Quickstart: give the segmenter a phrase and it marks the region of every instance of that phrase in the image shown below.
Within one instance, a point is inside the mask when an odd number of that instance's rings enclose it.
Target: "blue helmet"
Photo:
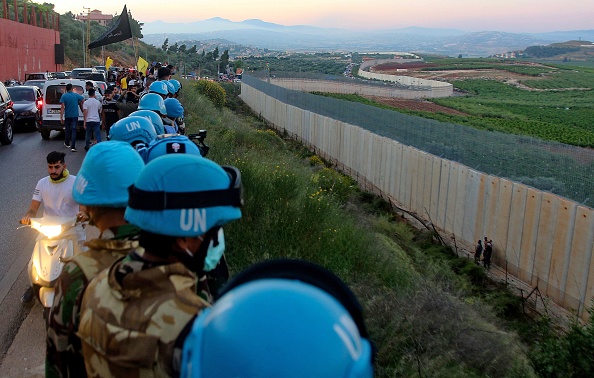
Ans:
[[[84,158],[82,165],[76,177],[72,193],[74,200],[81,205],[121,208],[125,208],[129,198],[128,189],[135,181],[144,166],[144,162],[130,144],[119,141],[110,141],[97,144],[91,148]]]
[[[164,127],[162,118],[156,112],[149,110],[138,110],[133,112],[128,116],[138,116],[143,117],[149,119],[152,123],[154,127],[157,134],[157,135],[161,135],[164,134]]]
[[[162,115],[166,115],[166,110],[163,99],[161,96],[155,93],[147,93],[139,100],[138,110],[151,110],[159,113]]]
[[[170,79],[169,82],[170,83],[173,85],[175,92],[173,93],[177,93],[181,90],[182,86],[180,82],[178,80],[174,79]]]
[[[276,277],[260,272],[254,279],[235,286],[233,278],[231,286],[212,307],[204,310],[196,319],[184,344],[182,362],[182,377],[215,377],[334,377],[373,378],[372,349],[370,342],[363,337],[351,314],[338,298],[324,288],[301,280],[298,274],[291,274],[287,277]]]
[[[171,136],[158,138],[152,142],[145,148],[139,151],[146,164],[147,163],[160,156],[168,154],[184,153],[202,156],[200,150],[197,145],[188,138],[188,137],[180,135],[175,135]]]
[[[183,117],[184,113],[184,109],[180,102],[175,98],[168,98],[164,100],[164,103],[166,108],[167,116],[171,118],[174,118]]]
[[[144,117],[136,116],[128,116],[117,121],[110,129],[110,140],[116,140],[126,142],[132,145],[140,143],[148,144],[155,139],[157,135],[154,127],[151,121]]]
[[[191,154],[169,154],[155,159],[146,165],[131,189],[129,202],[125,212],[125,219],[143,230],[158,234],[177,237],[195,237],[203,235],[208,231],[234,220],[241,218],[241,180],[239,171],[232,167],[222,167],[208,159]]]
[[[168,95],[168,91],[167,86],[164,81],[154,81],[149,87],[149,93],[155,93],[166,96]]]
[[[165,83],[167,87],[168,93],[173,94],[177,93],[176,92],[175,86],[167,80],[162,81]]]

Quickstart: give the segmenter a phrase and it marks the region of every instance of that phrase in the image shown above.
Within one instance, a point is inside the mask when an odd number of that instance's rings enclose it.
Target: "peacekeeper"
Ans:
[[[168,97],[169,91],[165,81],[154,81],[149,87],[149,92],[147,93],[154,93],[160,95],[163,99],[164,100]]]
[[[212,269],[222,254],[224,246],[219,239],[221,226],[241,217],[241,182],[239,170],[232,167],[222,167],[205,158],[188,154],[170,154],[155,159],[146,165],[131,188],[125,219],[141,228],[138,248],[103,272],[90,282],[83,298],[79,330],[87,373],[91,377],[161,377],[178,375],[181,362],[181,348],[186,334],[184,330],[195,316],[210,305],[196,293],[197,277]]]
[[[338,277],[320,266],[301,260],[270,260],[251,267],[235,276],[212,307],[201,312],[195,320],[183,347],[182,376],[188,378],[278,377],[289,378],[315,377],[320,378],[348,377],[353,378],[373,378],[373,349],[364,322],[361,307],[353,293]]]
[[[172,98],[167,98],[164,102],[166,110],[166,114],[164,118],[164,124],[169,124],[175,129],[177,133],[181,134],[185,134],[184,113],[184,109],[178,99]]]
[[[147,118],[138,116],[129,116],[119,120],[110,129],[110,140],[126,142],[134,147],[140,144],[147,145],[157,138],[157,134],[153,125]]]
[[[178,98],[179,96],[179,92],[181,91],[182,87],[182,85],[178,80],[174,79],[170,79],[169,82],[170,83],[172,84],[174,89],[173,98]]]
[[[155,112],[160,118],[161,116],[164,126],[164,134],[177,134],[176,130],[172,127],[170,122],[166,123],[164,118],[167,114],[167,110],[163,99],[160,95],[153,93],[148,93],[140,99],[138,110],[149,110]]]
[[[205,156],[198,146],[186,136],[178,135],[163,135],[154,140],[146,148],[145,146],[136,149],[146,164],[160,156],[171,154],[191,154],[197,156]],[[224,253],[217,262],[212,262],[215,266],[212,270],[207,271],[205,275],[199,276],[197,291],[199,295],[210,303],[213,303],[213,294],[216,294],[219,290],[229,279],[230,273]],[[224,237],[223,230],[221,227],[219,238],[219,242],[224,244]]]
[[[163,120],[158,114],[153,111],[149,110],[138,110],[130,114],[130,116],[138,116],[146,118],[152,123],[155,129],[157,136],[162,135],[165,133],[164,129]]]
[[[100,233],[99,238],[86,242],[87,251],[65,260],[65,264],[61,274],[57,281],[54,302],[47,319],[47,327],[45,377],[85,377],[86,373],[80,340],[76,334],[78,328],[82,295],[90,280],[118,259],[125,256],[138,246],[138,235],[141,229],[124,221],[124,213],[129,198],[128,189],[134,182],[144,166],[144,162],[129,144],[117,141],[110,141],[97,145],[88,152],[74,183],[73,198],[79,204],[84,206],[89,217],[89,223],[97,227]]]

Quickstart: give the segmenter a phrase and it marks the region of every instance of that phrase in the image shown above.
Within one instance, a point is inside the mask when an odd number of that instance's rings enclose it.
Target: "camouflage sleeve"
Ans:
[[[86,376],[80,343],[75,334],[79,317],[79,298],[87,282],[82,270],[74,262],[68,262],[64,267],[62,272],[56,283],[54,301],[47,318],[46,360],[45,365],[46,377],[66,377],[71,376],[82,377]]]

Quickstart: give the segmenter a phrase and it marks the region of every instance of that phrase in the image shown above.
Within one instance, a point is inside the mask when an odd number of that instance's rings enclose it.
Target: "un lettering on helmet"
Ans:
[[[77,176],[76,185],[75,184],[75,189],[79,194],[83,194],[88,184],[88,180],[83,176],[79,173]]]
[[[207,230],[207,218],[206,209],[200,209],[196,208],[194,209],[182,209],[180,212],[180,229],[184,231],[189,231],[205,233]]]
[[[141,126],[139,122],[138,122],[133,121],[126,124],[126,129],[129,131],[133,131],[137,129],[141,129]]]

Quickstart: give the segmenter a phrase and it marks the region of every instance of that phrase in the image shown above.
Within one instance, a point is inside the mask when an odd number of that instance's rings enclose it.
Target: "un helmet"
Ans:
[[[314,264],[296,260],[272,260],[252,267],[236,276],[223,290],[223,294],[212,307],[202,311],[195,320],[191,330],[184,343],[182,359],[182,376],[195,378],[216,376],[225,378],[241,376],[250,377],[336,377],[367,378],[373,377],[373,347],[366,337],[366,330],[356,323],[362,313],[352,312],[353,304],[344,298],[356,299],[350,290],[333,274]],[[297,266],[288,270],[283,269],[294,262]],[[345,289],[338,289],[337,280]],[[324,275],[331,275],[327,282]],[[306,277],[313,273],[318,276]],[[306,276],[301,278],[303,270]],[[273,271],[280,266],[280,271]],[[354,307],[360,306],[357,301]]]
[[[174,94],[176,93],[176,89],[175,89],[174,85],[167,80],[163,80],[164,83],[166,84],[167,88],[169,94]]]
[[[164,134],[164,127],[162,118],[156,112],[149,110],[138,110],[133,112],[128,116],[138,116],[146,118],[150,120],[154,127],[158,136]]]
[[[203,235],[208,231],[232,221],[241,218],[241,180],[239,171],[232,167],[222,167],[208,159],[190,154],[169,154],[152,160],[143,170],[130,190],[130,198],[125,213],[125,219],[143,230],[153,233],[176,237],[195,237]]]
[[[143,161],[130,144],[119,141],[110,141],[95,145],[88,152],[76,177],[72,193],[74,200],[81,205],[120,208],[125,208],[129,200],[128,188],[132,185],[144,166]]]
[[[166,110],[163,99],[161,96],[155,93],[147,93],[139,100],[138,110],[151,110],[159,113],[162,115],[166,115]]]
[[[183,117],[184,113],[184,109],[180,102],[175,98],[168,98],[164,100],[164,103],[166,108],[167,116],[171,118],[174,118]]]
[[[164,81],[154,81],[149,87],[149,93],[155,93],[166,96],[168,95],[168,91],[167,86]]]
[[[116,140],[126,142],[134,146],[139,143],[148,144],[155,139],[157,135],[153,124],[146,118],[138,116],[128,116],[116,122],[110,129],[110,140]]]
[[[175,92],[173,93],[177,93],[182,89],[182,85],[178,80],[174,79],[170,79],[169,82],[170,83],[173,85]]]
[[[171,136],[158,138],[152,142],[145,148],[139,151],[142,158],[147,163],[157,158],[157,157],[169,154],[190,154],[198,156],[202,156],[200,150],[197,145],[188,138],[188,137],[180,135]]]

